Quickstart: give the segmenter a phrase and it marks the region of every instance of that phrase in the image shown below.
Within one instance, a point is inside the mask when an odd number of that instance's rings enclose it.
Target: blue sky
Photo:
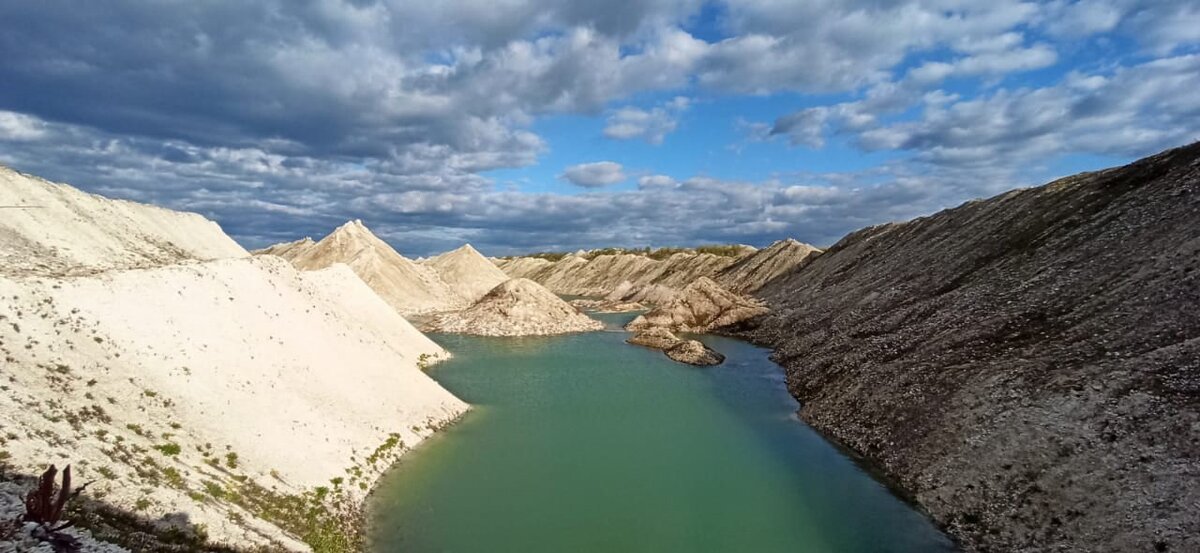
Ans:
[[[87,3],[48,0],[0,4],[0,163],[99,193],[201,212],[249,247],[326,233],[346,219],[360,218],[407,255],[426,255],[469,241],[490,255],[598,247],[738,242],[761,246],[786,236],[824,246],[861,226],[903,219],[1073,173],[1119,164],[1200,138],[1200,8],[1185,0],[993,0],[985,3],[956,0],[625,0],[609,3],[532,0],[459,0],[425,3],[384,0],[346,0]]]

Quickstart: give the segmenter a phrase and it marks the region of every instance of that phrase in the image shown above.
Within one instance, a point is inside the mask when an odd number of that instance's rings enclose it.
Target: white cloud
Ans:
[[[7,111],[0,111],[0,140],[12,140],[17,141],[36,140],[45,137],[44,124],[36,118],[24,114]]]
[[[638,189],[659,189],[676,187],[679,183],[673,178],[666,175],[647,175],[638,178]]]
[[[568,229],[593,246],[612,241],[614,224],[627,236],[664,243],[788,234],[819,242],[856,226],[914,214],[960,199],[1036,181],[1038,161],[1073,152],[1133,156],[1198,138],[1195,48],[1200,45],[1200,6],[1193,0],[993,0],[984,3],[955,0],[728,0],[717,6],[719,39],[690,35],[701,0],[631,0],[619,3],[535,0],[408,2],[398,0],[117,4],[79,3],[64,11],[47,2],[1,2],[0,153],[6,163],[103,192],[202,211],[251,242],[317,233],[359,211],[374,212],[389,235],[425,240],[432,234],[460,237],[476,232],[495,243],[546,246]],[[636,190],[534,195],[496,189],[488,170],[534,165],[552,145],[531,130],[540,116],[565,113],[604,117],[606,137],[660,143],[677,128],[692,96],[720,102],[740,93],[798,99],[803,108],[769,123],[738,122],[754,138],[783,137],[800,146],[821,147],[834,137],[864,149],[898,149],[911,153],[877,167],[875,172],[744,182],[645,173]],[[606,186],[629,178],[620,164],[612,161],[566,168],[561,177],[584,187]],[[1053,86],[1014,85],[1016,73],[1072,63],[1095,52],[1097,58]],[[637,103],[648,95],[682,95],[659,106]],[[810,93],[837,93],[846,101],[827,103]],[[943,91],[945,79],[962,79]]]
[[[634,107],[622,107],[609,114],[603,133],[608,138],[620,140],[641,139],[652,144],[661,144],[667,134],[675,131],[678,125],[677,117],[691,104],[687,97],[676,97],[660,106],[647,110]]]
[[[1047,159],[1070,151],[1121,156],[1138,156],[1200,138],[1200,96],[1193,92],[1200,89],[1200,55],[1187,55],[1156,60],[1115,71],[1111,76],[1072,74],[1056,85],[1030,89],[1001,89],[990,95],[941,104],[928,104],[919,120],[884,125],[863,133],[862,143],[869,149],[907,149],[916,152],[919,159],[942,165],[1019,165],[1031,159]]]
[[[1044,68],[1056,62],[1057,55],[1054,49],[1045,44],[1021,45],[1022,36],[1016,33],[1007,33],[995,40],[978,40],[958,44],[959,48],[972,53],[946,61],[930,61],[910,69],[901,80],[880,82],[869,88],[862,99],[833,105],[808,108],[779,117],[771,128],[769,136],[786,136],[791,144],[817,148],[824,147],[828,133],[869,132],[871,149],[886,149],[887,133],[874,129],[882,118],[918,106],[945,103],[952,95],[933,88],[952,77],[981,77],[991,80],[1015,73]]]
[[[587,188],[598,188],[618,183],[627,179],[620,164],[609,161],[602,161],[598,162],[586,163],[567,167],[560,177],[575,185]]]
[[[823,1],[799,3],[770,0],[742,0],[731,4],[731,25],[738,35],[713,45],[698,75],[700,82],[713,87],[745,93],[767,93],[780,90],[811,92],[833,92],[851,90],[886,80],[890,69],[914,52],[928,51],[940,46],[1000,35],[1031,21],[1038,13],[1035,5],[1014,0],[997,0],[985,3],[907,2],[880,2],[872,0]]]
[[[926,84],[935,84],[952,77],[975,76],[1002,76],[1016,72],[1027,71],[1048,67],[1057,61],[1057,54],[1053,48],[1045,44],[1036,44],[1029,47],[1018,47],[1005,50],[983,52],[957,59],[951,62],[926,62],[908,72],[908,78],[916,82]]]
[[[1117,26],[1124,14],[1124,7],[1110,0],[1081,0],[1073,2],[1058,0],[1049,4],[1045,11],[1045,27],[1051,34],[1069,37],[1081,37],[1112,30]]]

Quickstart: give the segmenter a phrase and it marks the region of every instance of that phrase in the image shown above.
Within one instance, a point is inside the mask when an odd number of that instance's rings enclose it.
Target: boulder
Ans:
[[[709,366],[721,364],[725,359],[723,355],[709,348],[702,343],[696,340],[683,340],[672,347],[666,350],[666,355],[676,361],[692,365],[701,366]]]
[[[696,340],[683,340],[670,331],[662,327],[650,327],[636,333],[625,341],[628,343],[663,350],[670,359],[695,366],[710,366],[722,363],[726,357]]]

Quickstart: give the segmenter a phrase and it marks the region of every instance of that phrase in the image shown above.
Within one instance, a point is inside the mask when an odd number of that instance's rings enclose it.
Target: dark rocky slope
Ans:
[[[905,223],[872,227],[849,235],[811,263],[771,283],[759,292],[773,311],[737,331],[776,350],[775,357],[786,367],[789,389],[802,403],[801,415],[815,427],[865,456],[972,551],[1200,551],[1200,147],[1197,143],[1119,168],[1074,176],[1037,188],[1016,191]]]

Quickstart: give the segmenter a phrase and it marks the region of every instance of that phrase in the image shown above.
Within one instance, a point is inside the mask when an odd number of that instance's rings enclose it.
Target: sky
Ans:
[[[491,256],[612,246],[690,246],[713,243],[767,244],[784,236],[826,247],[856,228],[925,215],[977,198],[1131,160],[1200,139],[1200,3],[1193,0],[916,1],[912,0],[630,0],[601,2],[576,0],[208,0],[118,1],[0,0],[0,164],[93,192],[202,213],[250,249],[324,233],[357,217],[407,255],[428,255],[469,242]]]

